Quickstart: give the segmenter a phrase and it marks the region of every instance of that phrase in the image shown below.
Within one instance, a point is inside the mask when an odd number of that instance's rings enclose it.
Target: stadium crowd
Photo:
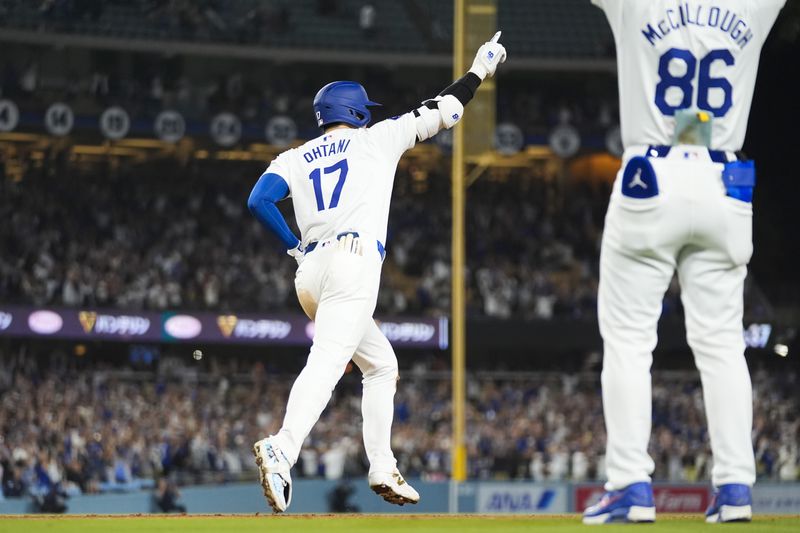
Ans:
[[[112,160],[92,170],[80,170],[56,154],[39,170],[33,161],[22,181],[0,180],[0,248],[0,302],[130,309],[204,309],[228,312],[299,310],[294,293],[294,261],[285,255],[277,240],[256,222],[245,206],[251,186],[264,168],[256,164],[239,165],[209,160],[182,165],[172,159],[138,165],[114,165]],[[591,317],[595,314],[600,236],[609,192],[605,184],[541,179],[524,172],[514,171],[481,179],[469,189],[467,209],[468,315],[479,317],[538,319]],[[422,166],[401,161],[392,205],[383,280],[377,311],[386,314],[443,314],[450,308],[450,217],[448,205],[449,183],[444,168]],[[770,308],[757,288],[748,283],[747,312],[752,317],[764,316]],[[677,282],[673,284],[664,301],[664,313],[680,313]]]
[[[47,364],[23,353],[5,355],[0,372],[0,459],[3,497],[10,498],[45,492],[57,484],[69,494],[137,488],[146,480],[166,478],[181,484],[250,479],[255,475],[251,454],[253,441],[278,429],[291,380],[248,360],[212,360],[202,369],[165,356],[155,370],[137,371],[99,363],[75,363],[75,359],[54,355]],[[518,374],[512,375],[472,374],[467,382],[469,477],[484,479],[586,480],[603,479],[604,432],[597,374]],[[393,445],[401,470],[408,476],[442,480],[448,476],[450,441],[450,386],[439,360],[404,370],[396,398]],[[695,374],[656,374],[654,378],[654,432],[650,448],[656,463],[655,479],[675,481],[707,480],[711,469],[700,386]],[[364,475],[367,467],[360,434],[360,385],[357,373],[347,374],[304,448],[295,475],[333,479]],[[754,442],[760,479],[798,480],[800,425],[797,419],[796,375],[755,374]]]
[[[293,284],[294,263],[246,210],[246,198],[261,169],[252,164],[245,169],[207,161],[200,166],[179,167],[174,161],[145,168],[102,168],[87,176],[57,161],[17,182],[0,181],[0,214],[6,222],[0,228],[0,298],[0,302],[141,309],[190,308],[194,309],[279,311],[297,308]],[[607,191],[582,184],[568,185],[511,175],[509,182],[487,180],[470,189],[469,207],[470,314],[480,316],[535,318],[593,315],[595,304],[598,247]],[[448,179],[434,168],[421,192],[413,175],[420,171],[405,164],[398,177],[390,221],[384,281],[379,300],[380,313],[440,313],[449,309],[449,212],[441,207],[447,205]],[[228,180],[220,177],[233,170],[242,174]]]

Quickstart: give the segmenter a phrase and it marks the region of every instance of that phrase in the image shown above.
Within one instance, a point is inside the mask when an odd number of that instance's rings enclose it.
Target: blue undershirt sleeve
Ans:
[[[296,249],[300,242],[289,227],[281,213],[275,204],[288,196],[289,191],[288,184],[280,175],[272,173],[264,173],[257,182],[248,199],[248,207],[252,214],[268,229],[275,233],[288,249]]]

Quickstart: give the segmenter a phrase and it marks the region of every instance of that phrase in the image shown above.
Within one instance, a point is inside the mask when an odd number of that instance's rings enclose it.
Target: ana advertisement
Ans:
[[[476,503],[476,513],[485,513],[538,514],[545,513],[564,513],[568,511],[568,491],[566,485],[543,486],[526,483],[482,483],[477,486]]]

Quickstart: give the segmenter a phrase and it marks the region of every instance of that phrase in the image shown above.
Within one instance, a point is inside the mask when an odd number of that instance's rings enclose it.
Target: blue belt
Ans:
[[[736,158],[732,161],[728,161],[728,151],[707,149],[709,156],[712,161],[723,165],[722,180],[725,187],[727,196],[748,203],[752,202],[754,185],[756,180],[754,162],[745,158],[741,153],[735,154]],[[673,147],[660,145],[649,145],[646,157],[665,158]]]
[[[647,151],[646,157],[654,157],[663,158],[668,155],[673,146],[659,145],[649,145]],[[716,150],[708,149],[708,153],[712,162],[723,164],[728,163],[728,152],[721,150]]]
[[[313,241],[306,246],[305,251],[305,255],[315,250],[319,243],[319,241]],[[359,238],[359,232],[344,232],[337,235],[335,239],[337,241],[342,238],[352,234],[354,238]],[[382,260],[385,258],[385,247],[381,242],[376,240],[377,245],[377,249],[380,255]]]

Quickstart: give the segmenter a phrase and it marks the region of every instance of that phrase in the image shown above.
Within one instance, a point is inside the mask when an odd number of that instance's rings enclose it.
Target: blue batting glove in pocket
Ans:
[[[646,157],[640,156],[634,156],[628,162],[622,175],[621,191],[623,195],[631,198],[642,199],[651,198],[659,195],[659,190],[655,172],[651,163]]]
[[[722,178],[726,191],[727,196],[744,202],[751,203],[755,184],[755,170],[753,161],[737,161],[724,164]]]

